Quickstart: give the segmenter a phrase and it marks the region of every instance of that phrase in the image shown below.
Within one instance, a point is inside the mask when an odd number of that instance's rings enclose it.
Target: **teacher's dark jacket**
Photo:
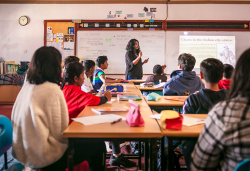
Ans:
[[[131,51],[127,51],[125,56],[126,68],[125,77],[127,80],[128,76],[142,77],[143,73],[142,68],[142,63],[141,58],[135,66],[133,63],[133,61],[138,57],[134,54],[135,53]]]

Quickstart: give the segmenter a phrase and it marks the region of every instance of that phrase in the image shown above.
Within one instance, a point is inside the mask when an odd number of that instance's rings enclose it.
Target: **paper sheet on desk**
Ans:
[[[205,123],[205,119],[196,118],[183,115],[182,116],[184,117],[182,126],[183,125],[186,126],[192,126]],[[155,114],[150,116],[151,118],[160,120],[161,116],[161,114]]]
[[[111,104],[117,99],[111,99],[112,100],[105,103],[107,104]]]
[[[93,116],[83,117],[77,118],[73,118],[71,119],[82,124],[87,125],[85,126],[91,125],[103,123],[110,123],[119,119],[122,118],[122,120],[126,120],[126,118],[118,115],[112,114],[107,114],[103,115]]]

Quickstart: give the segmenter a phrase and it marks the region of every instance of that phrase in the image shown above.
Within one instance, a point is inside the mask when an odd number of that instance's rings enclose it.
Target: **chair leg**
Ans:
[[[141,142],[140,140],[138,145],[139,147],[139,157],[138,162],[139,170],[141,170]]]
[[[4,162],[5,160],[4,167],[6,171],[8,169],[7,160],[7,153],[8,152],[4,153]]]
[[[117,166],[117,170],[120,171],[120,166]]]

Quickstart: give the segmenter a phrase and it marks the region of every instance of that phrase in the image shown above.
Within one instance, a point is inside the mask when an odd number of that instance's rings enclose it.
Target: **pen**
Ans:
[[[116,123],[122,120],[122,118],[119,118],[119,119],[112,122],[110,123],[112,124]]]

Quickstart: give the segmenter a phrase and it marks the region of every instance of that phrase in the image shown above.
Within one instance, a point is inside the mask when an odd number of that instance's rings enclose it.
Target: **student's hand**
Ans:
[[[166,65],[163,65],[161,66],[163,70],[166,68]]]
[[[104,94],[105,98],[106,96],[109,102],[110,101],[112,96],[111,95],[110,91],[109,90],[105,92]]]
[[[122,79],[118,79],[114,82],[119,83],[121,83],[123,80]]]
[[[143,62],[143,64],[148,62],[149,59],[145,59]]]

